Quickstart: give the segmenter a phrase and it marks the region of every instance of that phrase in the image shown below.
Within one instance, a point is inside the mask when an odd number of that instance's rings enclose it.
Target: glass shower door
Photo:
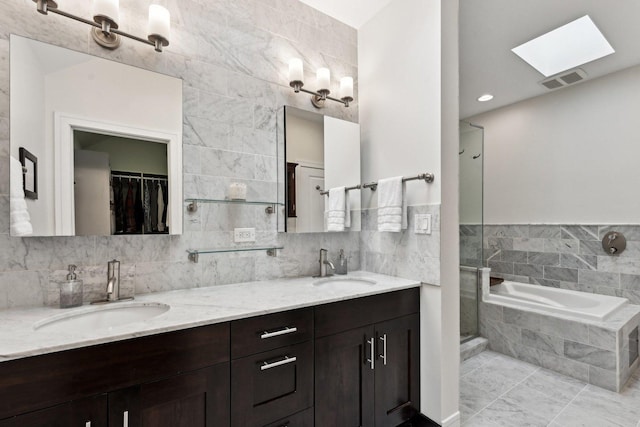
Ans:
[[[483,268],[483,156],[484,128],[460,121],[459,173],[460,177],[459,199],[460,216],[460,335],[463,342],[478,336],[478,313],[479,279],[478,269]]]

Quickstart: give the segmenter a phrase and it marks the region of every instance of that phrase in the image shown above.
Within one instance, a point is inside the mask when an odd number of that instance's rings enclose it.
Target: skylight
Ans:
[[[513,52],[545,76],[548,77],[569,69],[574,68],[611,54],[615,51],[587,14],[578,19],[529,41],[512,49]]]

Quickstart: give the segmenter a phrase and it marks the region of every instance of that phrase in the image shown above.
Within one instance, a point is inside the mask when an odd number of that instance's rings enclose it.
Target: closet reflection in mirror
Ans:
[[[320,193],[331,188],[353,186],[360,183],[360,129],[358,124],[287,106],[284,109],[283,124],[278,127],[284,129],[285,141],[285,154],[284,159],[286,175],[283,185],[285,195],[286,231],[296,233],[327,231],[328,196]],[[343,231],[360,231],[360,190],[349,190],[348,195],[350,210],[351,227],[345,227]]]
[[[38,157],[38,200],[26,199],[26,208],[34,236],[102,235],[162,233],[182,234],[182,80],[28,39],[11,35],[11,94],[10,155],[17,158],[21,146]],[[16,218],[15,206],[25,206],[11,195],[11,218]],[[18,174],[12,173],[11,188],[17,188],[13,181],[20,181]],[[145,193],[145,183],[149,184],[148,201]],[[12,228],[11,235],[22,235]],[[19,218],[25,219],[22,211]]]
[[[160,233],[169,234],[167,219],[170,215],[168,208],[167,150],[164,144],[80,131],[74,131],[74,173],[75,235],[144,234]]]

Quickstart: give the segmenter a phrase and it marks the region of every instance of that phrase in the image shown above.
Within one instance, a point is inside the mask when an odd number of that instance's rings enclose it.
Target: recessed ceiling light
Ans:
[[[512,49],[512,51],[541,73],[547,77],[584,64],[614,53],[615,51],[587,14],[578,19]]]
[[[485,94],[477,98],[477,101],[481,102],[485,102],[489,101],[493,99],[493,95],[489,94]]]

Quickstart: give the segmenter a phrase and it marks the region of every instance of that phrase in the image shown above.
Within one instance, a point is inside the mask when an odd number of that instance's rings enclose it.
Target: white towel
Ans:
[[[329,198],[327,212],[327,230],[330,231],[337,232],[344,231],[345,227],[345,207],[346,191],[345,187],[337,187],[329,190]]]
[[[401,176],[379,180],[377,188],[378,198],[378,231],[399,232],[407,227],[407,212],[405,192],[406,188]]]
[[[10,158],[10,234],[13,236],[24,236],[31,235],[33,231],[23,189],[23,183],[22,164],[12,156]]]

